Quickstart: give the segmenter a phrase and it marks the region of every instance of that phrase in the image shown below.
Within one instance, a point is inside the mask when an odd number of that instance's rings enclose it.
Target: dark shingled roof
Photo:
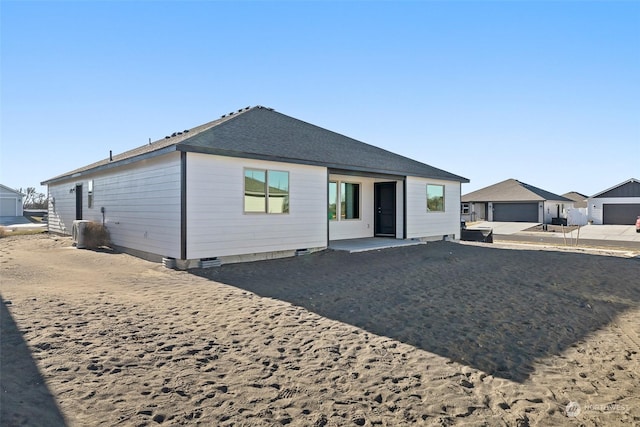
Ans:
[[[460,198],[462,202],[522,202],[543,201],[550,200],[571,202],[571,200],[564,197],[533,186],[514,179],[507,179],[507,180],[464,195]]]
[[[75,175],[128,163],[153,155],[174,151],[196,152],[226,156],[267,160],[323,166],[333,169],[346,171],[420,177],[455,181],[467,183],[468,179],[371,145],[356,140],[274,111],[273,109],[258,106],[244,109],[166,139],[160,140],[114,156],[112,160],[106,159],[53,178],[43,182],[43,185],[64,179]]]
[[[595,198],[620,197],[640,197],[640,180],[634,178],[631,178],[621,183],[598,193],[590,197]]]

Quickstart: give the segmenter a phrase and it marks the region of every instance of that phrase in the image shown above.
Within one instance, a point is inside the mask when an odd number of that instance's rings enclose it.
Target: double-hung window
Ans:
[[[360,184],[347,182],[329,181],[329,204],[328,208],[330,220],[345,220],[360,219]]]
[[[289,213],[289,172],[281,171],[254,169],[245,169],[244,174],[244,213],[259,213],[280,214]]]

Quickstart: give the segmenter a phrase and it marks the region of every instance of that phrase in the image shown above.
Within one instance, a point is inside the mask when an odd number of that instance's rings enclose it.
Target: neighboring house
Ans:
[[[499,183],[475,191],[462,196],[461,201],[463,220],[470,221],[530,222],[535,223],[552,223],[561,218],[566,218],[565,209],[573,207],[573,201],[564,197],[519,181],[514,179],[508,179]]]
[[[633,178],[607,189],[588,198],[588,218],[595,224],[607,224],[634,225],[637,217],[640,216],[640,180]]]
[[[585,195],[578,192],[573,191],[563,194],[562,196],[571,200],[574,202],[574,208],[586,208],[587,206],[587,202],[588,196]]]
[[[0,184],[0,217],[16,217],[23,216],[23,199],[24,195],[18,191],[5,186]]]
[[[578,192],[573,191],[564,194],[561,196],[568,198],[574,202],[574,208],[566,208],[566,216],[568,225],[585,225],[588,223],[587,206],[587,202],[588,196],[585,195]]]
[[[49,193],[49,230],[70,235],[74,220],[82,219],[105,222],[115,247],[148,259],[175,258],[182,267],[192,266],[198,261],[215,258],[224,262],[292,255],[299,250],[327,249],[330,240],[383,236],[399,239],[442,239],[446,236],[460,238],[460,187],[467,179],[259,106],[240,110],[198,127],[173,134],[160,140],[44,181]]]

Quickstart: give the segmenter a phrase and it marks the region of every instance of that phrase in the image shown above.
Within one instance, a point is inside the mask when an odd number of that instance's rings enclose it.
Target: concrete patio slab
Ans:
[[[418,245],[427,243],[422,241],[413,239],[405,240],[389,238],[374,238],[365,238],[330,241],[329,245],[329,249],[339,251],[345,251],[351,253],[363,252],[368,251],[391,248],[396,247]]]

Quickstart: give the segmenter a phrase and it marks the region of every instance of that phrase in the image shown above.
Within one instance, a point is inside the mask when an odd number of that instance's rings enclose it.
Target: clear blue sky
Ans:
[[[276,2],[168,1],[42,2],[1,0],[1,125],[0,182],[12,188],[38,186],[41,181],[76,168],[144,144],[175,131],[196,126],[243,107],[265,105],[283,113],[469,178],[472,183],[463,185],[463,194],[512,177],[559,194],[573,190],[591,195],[633,177],[640,178],[640,1],[447,2],[361,1]]]

